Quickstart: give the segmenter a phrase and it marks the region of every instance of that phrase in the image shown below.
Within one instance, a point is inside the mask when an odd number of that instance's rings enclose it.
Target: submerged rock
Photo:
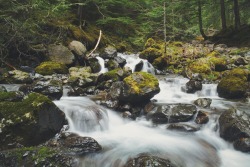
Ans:
[[[212,103],[212,99],[208,98],[200,98],[194,101],[195,106],[196,105],[203,108],[207,108],[210,107],[211,103]]]
[[[0,149],[12,148],[19,144],[26,146],[34,145],[39,144],[49,139],[59,132],[63,125],[64,125],[65,121],[64,113],[58,108],[55,105],[52,101],[45,96],[37,93],[31,93],[21,101],[17,102],[8,102],[0,101],[0,118],[1,122],[0,127],[1,130],[0,135],[0,139],[1,143]]]
[[[175,123],[167,125],[167,129],[172,130],[174,130],[184,132],[194,132],[199,130],[199,127],[191,126],[193,125],[183,124],[178,123]]]
[[[63,146],[67,148],[67,152],[72,153],[78,155],[82,155],[84,154],[98,152],[102,150],[102,148],[97,141],[90,137],[82,137],[74,134],[70,134],[70,135],[66,137],[67,138],[63,140]]]
[[[173,164],[170,160],[161,158],[156,156],[146,154],[142,154],[140,155],[139,155],[135,158],[133,158],[129,159],[123,167],[177,167],[177,166]]]

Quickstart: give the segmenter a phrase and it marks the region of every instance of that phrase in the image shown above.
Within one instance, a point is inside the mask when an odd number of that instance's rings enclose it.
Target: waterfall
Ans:
[[[108,71],[107,67],[106,69],[105,67],[105,63],[104,59],[98,56],[95,58],[99,60],[98,61],[101,67],[100,73],[104,73]]]

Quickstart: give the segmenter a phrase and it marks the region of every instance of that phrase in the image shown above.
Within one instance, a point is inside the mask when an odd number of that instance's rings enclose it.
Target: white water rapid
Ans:
[[[59,101],[55,101],[56,105],[65,112],[69,123],[69,131],[77,133],[82,136],[88,136],[94,138],[104,148],[100,153],[88,155],[79,159],[79,167],[122,167],[129,158],[133,158],[142,153],[147,153],[151,155],[155,155],[162,158],[168,158],[176,165],[184,167],[250,167],[250,155],[234,150],[233,146],[219,137],[218,128],[218,119],[219,115],[208,108],[206,111],[211,113],[209,122],[201,127],[199,131],[191,133],[179,132],[166,129],[166,125],[155,126],[149,121],[142,117],[134,121],[127,120],[120,117],[119,113],[102,107],[96,104],[87,97],[62,97]],[[181,77],[168,76],[160,79],[160,84],[161,92],[153,98],[159,103],[192,103],[192,101],[200,97],[210,97],[213,101],[210,108],[228,108],[231,106],[236,106],[243,110],[249,110],[250,102],[243,103],[239,102],[226,101],[218,97],[216,93],[216,84],[204,84],[202,91],[192,94],[188,94],[182,91],[182,88],[188,80]],[[127,62],[133,61],[126,57]]]

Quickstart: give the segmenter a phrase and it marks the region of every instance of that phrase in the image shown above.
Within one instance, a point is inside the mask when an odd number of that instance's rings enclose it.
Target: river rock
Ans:
[[[220,136],[224,139],[230,141],[235,141],[244,138],[250,138],[250,121],[249,114],[248,116],[245,112],[237,110],[233,108],[231,108],[223,113],[220,117],[219,120],[220,132]]]
[[[118,63],[121,68],[123,68],[124,67],[126,63],[126,59],[123,58],[119,56],[115,56],[117,57],[114,57],[114,60]]]
[[[167,125],[167,129],[170,130],[172,130],[184,132],[194,132],[199,130],[199,127],[196,127],[188,124],[178,123],[175,123]]]
[[[93,74],[90,67],[71,67],[69,70],[70,76],[68,80],[68,83],[73,87],[77,86],[80,87],[84,88],[89,86],[93,86],[97,80],[98,74]]]
[[[58,62],[48,61],[44,62],[43,61],[40,65],[35,68],[36,73],[43,75],[62,74],[66,74],[68,73],[68,69],[66,65],[62,63]]]
[[[63,142],[63,146],[67,148],[70,153],[74,153],[75,154],[80,155],[84,154],[97,152],[102,150],[102,148],[97,141],[90,137],[82,137],[74,134],[70,134],[70,135],[66,137],[66,138]]]
[[[54,62],[61,63],[66,65],[70,65],[74,63],[75,62],[75,58],[73,53],[66,47],[61,44],[50,44],[48,47],[48,54],[49,60]]]
[[[22,101],[23,97],[24,97],[24,93],[19,91],[13,91],[9,92],[0,92],[0,101],[2,102],[4,101],[7,102],[5,101],[10,102],[15,102]]]
[[[242,98],[246,96],[246,94],[248,87],[247,79],[241,78],[242,77],[231,76],[227,76],[223,78],[222,78],[217,87],[217,91],[219,96],[225,98],[233,99]]]
[[[195,106],[196,105],[203,108],[209,108],[212,102],[212,99],[208,98],[200,98],[194,101]]]
[[[100,72],[101,68],[101,66],[97,58],[89,58],[88,61],[90,67],[92,72],[95,73],[96,73]]]
[[[43,146],[41,147],[27,147],[8,150],[1,152],[0,153],[0,163],[1,167],[14,167],[23,166],[28,167],[41,166],[45,167],[54,166],[75,167],[79,166],[75,157],[74,157],[60,153],[59,151],[49,147]]]
[[[148,101],[155,95],[160,92],[159,83],[156,77],[151,74],[144,72],[136,72],[134,73],[133,73],[129,76],[125,78],[124,77],[123,83],[124,81],[124,88],[122,92],[122,96],[120,96],[120,98],[122,101],[134,103],[142,102],[144,103]]]
[[[233,144],[235,149],[243,152],[249,152],[250,154],[250,138],[243,138],[236,140]]]
[[[249,62],[242,57],[238,57],[234,62],[235,65],[239,66],[243,65],[247,65],[248,63]]]
[[[117,56],[117,52],[116,48],[110,45],[109,45],[102,50],[101,51],[99,55],[101,57],[104,59],[112,59]]]
[[[108,60],[108,61],[105,65],[108,69],[109,71],[112,70],[116,69],[120,67],[118,63],[119,62],[117,62],[113,59],[112,59]]]
[[[189,80],[186,84],[186,92],[189,93],[195,93],[197,91],[202,90],[202,82],[201,81],[191,80],[193,79]]]
[[[177,166],[173,164],[170,160],[161,158],[156,156],[145,154],[141,154],[134,158],[129,159],[125,164],[123,167],[177,167]]]
[[[83,56],[87,51],[87,50],[84,44],[83,44],[79,41],[71,41],[68,47],[70,50],[78,56]]]
[[[19,144],[26,146],[29,146],[39,144],[49,139],[59,132],[62,127],[65,123],[65,117],[63,112],[49,99],[45,96],[37,93],[32,93],[19,102],[8,102],[0,101],[0,118],[1,122],[0,127],[0,143],[1,141],[0,149],[3,149],[15,147]]]
[[[144,64],[142,60],[140,62],[135,65],[134,71],[137,72],[141,71],[143,68],[143,66]]]
[[[197,111],[196,106],[189,104],[167,104],[165,105],[154,105],[153,107],[147,108],[147,119],[153,120],[151,121],[154,123],[161,124],[168,123],[172,123],[185,122],[189,121],[193,118]]]
[[[32,79],[30,75],[29,74],[29,73],[18,70],[13,70],[3,74],[3,79],[2,77],[1,83],[14,84],[28,84],[32,83]]]
[[[7,90],[4,86],[0,86],[0,92],[7,92]]]
[[[195,119],[195,123],[200,124],[205,124],[209,121],[209,117],[207,112],[203,111],[198,111],[198,113]]]

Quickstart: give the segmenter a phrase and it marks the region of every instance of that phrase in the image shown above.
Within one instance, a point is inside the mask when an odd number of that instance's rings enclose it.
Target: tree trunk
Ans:
[[[166,54],[166,32],[167,34],[166,29],[166,4],[164,1],[164,57]]]
[[[235,24],[235,29],[238,30],[240,26],[240,18],[239,7],[238,0],[234,0],[234,12],[235,20],[234,18]]]
[[[204,32],[203,28],[202,17],[202,11],[201,0],[198,0],[198,13],[199,27],[200,32],[202,36],[206,41],[207,37]]]
[[[224,0],[220,0],[221,14],[221,18],[222,30],[225,30],[227,28],[226,23],[225,7],[225,3]]]

